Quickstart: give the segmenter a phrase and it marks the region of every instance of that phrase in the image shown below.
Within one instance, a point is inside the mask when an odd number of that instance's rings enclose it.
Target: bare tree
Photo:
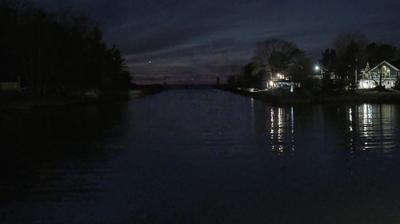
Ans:
[[[354,89],[357,83],[358,77],[365,65],[366,61],[365,52],[368,41],[365,35],[357,31],[351,32],[342,34],[338,36],[334,42],[334,44],[337,54],[338,59],[337,70],[338,75],[342,81],[349,81],[352,85]]]
[[[295,44],[284,40],[278,39],[268,39],[257,44],[254,54],[253,61],[257,64],[263,65],[267,73],[273,74],[281,72],[283,73],[287,71],[289,67],[294,61],[295,58],[299,56],[304,54]]]
[[[334,46],[336,50],[337,56],[341,57],[346,54],[347,49],[349,45],[353,42],[362,49],[365,50],[366,47],[368,43],[368,39],[364,34],[359,31],[353,31],[351,32],[345,33],[338,35],[334,42]]]

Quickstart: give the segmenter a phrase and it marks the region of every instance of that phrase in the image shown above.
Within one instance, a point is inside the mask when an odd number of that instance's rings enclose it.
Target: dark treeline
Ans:
[[[80,94],[87,90],[95,89],[105,93],[128,88],[130,84],[130,74],[126,70],[120,51],[114,47],[108,47],[103,40],[101,30],[86,17],[80,13],[68,11],[56,13],[50,13],[40,8],[28,0],[0,0],[0,61],[2,70],[0,80],[20,78],[23,86],[30,94],[38,96],[62,96]]]
[[[314,62],[307,56],[305,52],[297,47],[296,44],[280,39],[269,39],[258,43],[255,49],[253,57],[240,74],[230,77],[228,81],[230,85],[242,87],[264,88],[266,83],[278,74],[282,74],[291,80],[302,84],[302,89],[332,92],[337,92],[354,89],[356,85],[356,78],[361,78],[362,71],[366,68],[367,63],[371,68],[377,65],[383,61],[387,61],[396,66],[400,66],[400,49],[390,44],[382,43],[369,42],[366,36],[358,32],[351,32],[337,36],[331,47],[324,50],[319,60]],[[322,75],[322,80],[317,78],[318,75]],[[317,65],[318,71],[316,69]]]
[[[304,82],[308,79],[310,74],[312,74],[312,62],[305,54],[305,52],[297,47],[296,44],[280,39],[268,39],[257,44],[252,60],[244,68],[242,74],[235,77],[231,77],[229,81],[232,84],[247,87],[254,87],[261,88],[265,87],[265,83],[272,79],[273,76],[279,73],[282,74],[286,74],[291,80],[299,82]]]
[[[323,86],[328,90],[342,90],[349,86],[351,90],[356,87],[356,78],[359,79],[362,73],[363,69],[365,69],[368,64],[371,68],[377,65],[383,61],[386,61],[396,66],[400,66],[400,49],[390,44],[384,43],[369,42],[367,37],[361,33],[357,32],[353,32],[351,33],[343,34],[337,37],[333,44],[333,47],[326,49],[322,54],[322,56],[319,62],[323,73]]]

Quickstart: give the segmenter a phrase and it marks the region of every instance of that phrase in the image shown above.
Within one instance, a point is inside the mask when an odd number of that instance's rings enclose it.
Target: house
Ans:
[[[289,92],[293,92],[295,87],[299,85],[297,84],[292,81],[287,77],[279,73],[277,75],[271,79],[272,80],[267,81],[267,88],[270,89],[287,89],[291,91]]]
[[[358,82],[358,85],[359,89],[368,89],[377,87],[380,84],[386,88],[393,88],[395,85],[398,78],[400,74],[400,70],[386,61],[384,61],[379,64],[371,69],[370,68],[369,63],[367,63],[366,67],[362,72],[360,79]]]

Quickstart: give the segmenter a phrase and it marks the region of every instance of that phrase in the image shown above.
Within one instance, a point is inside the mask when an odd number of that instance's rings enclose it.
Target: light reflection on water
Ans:
[[[278,107],[272,107],[269,109],[270,113],[269,116],[270,118],[266,125],[267,131],[269,138],[271,146],[271,150],[279,154],[290,151],[293,152],[295,151],[295,129],[294,110],[293,106],[288,108]]]
[[[342,106],[344,105],[331,106],[315,105],[310,108],[299,106],[274,106],[266,105],[262,115],[254,109],[254,103],[252,103],[252,113],[257,113],[252,115],[256,119],[252,122],[257,123],[261,122],[265,123],[264,133],[272,151],[279,155],[286,153],[294,153],[299,144],[303,144],[304,139],[298,139],[299,131],[301,135],[306,131],[312,131],[296,127],[297,122],[303,123],[303,126],[313,130],[315,126],[319,126],[313,135],[316,135],[315,140],[319,140],[323,143],[328,139],[337,137],[331,135],[330,129],[336,128],[336,125],[346,124],[348,126],[339,131],[343,139],[338,139],[337,143],[341,141],[346,142],[347,149],[351,152],[377,150],[388,156],[393,153],[397,146],[396,132],[399,128],[396,124],[396,105],[389,105],[369,104]],[[300,117],[297,121],[296,109],[309,115]],[[311,117],[310,120],[304,121],[307,116]]]
[[[0,166],[0,223],[91,223],[95,224],[118,223],[328,223],[399,223],[400,173],[399,135],[399,105],[310,105],[278,106],[216,90],[182,90],[168,92],[123,104],[72,108],[61,110],[46,110],[36,113],[27,113],[22,116],[12,115],[8,118],[0,117],[0,134],[3,138],[0,144],[3,154]]]
[[[394,123],[395,119],[395,109],[393,105],[380,105],[362,104],[364,105],[349,106],[348,109],[349,126],[350,144],[350,149],[354,151],[380,150],[386,155],[391,155],[396,147],[395,136],[395,127]]]

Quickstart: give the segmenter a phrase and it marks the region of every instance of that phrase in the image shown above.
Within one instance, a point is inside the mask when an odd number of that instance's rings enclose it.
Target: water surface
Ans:
[[[237,95],[212,89],[195,90],[188,89],[170,91],[125,103],[55,109],[43,109],[11,114],[0,114],[0,146],[2,154],[0,168],[0,223],[243,223],[400,223],[400,117],[398,105],[309,105],[275,106]]]

